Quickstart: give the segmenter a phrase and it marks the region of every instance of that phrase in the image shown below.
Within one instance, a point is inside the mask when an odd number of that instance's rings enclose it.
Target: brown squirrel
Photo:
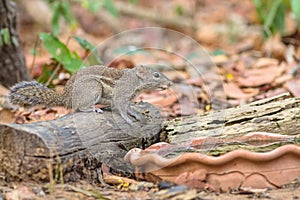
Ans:
[[[167,77],[147,66],[141,65],[131,69],[126,69],[120,70],[103,66],[96,65],[80,69],[68,81],[62,93],[59,93],[35,81],[25,82],[21,82],[12,87],[9,95],[10,103],[26,107],[36,105],[57,106],[61,106],[74,109],[76,111],[97,111],[102,112],[102,110],[95,109],[95,104],[114,105],[113,107],[118,109],[124,107],[129,108],[131,100],[133,100],[137,94],[143,90],[160,88],[161,89],[167,89],[172,83]],[[128,110],[121,109],[121,114],[129,121],[123,112],[128,112]]]

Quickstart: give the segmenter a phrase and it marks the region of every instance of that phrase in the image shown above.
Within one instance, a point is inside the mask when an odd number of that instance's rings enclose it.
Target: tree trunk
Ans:
[[[17,13],[15,1],[14,3],[12,0],[0,0],[0,36],[1,34],[0,41],[0,73],[0,82],[3,86],[8,87],[13,85],[18,82],[25,80],[31,80],[28,70],[27,70],[24,56],[22,52],[17,29],[16,18]]]

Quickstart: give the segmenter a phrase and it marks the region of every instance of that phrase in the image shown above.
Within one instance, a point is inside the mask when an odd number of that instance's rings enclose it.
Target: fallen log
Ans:
[[[173,119],[165,122],[161,133],[160,113],[155,107],[146,103],[140,103],[137,107],[147,122],[143,125],[137,123],[128,127],[124,121],[106,110],[103,114],[85,113],[74,113],[55,120],[28,124],[0,124],[0,175],[3,181],[23,180],[48,181],[52,172],[56,173],[54,177],[61,176],[66,181],[85,179],[92,181],[97,181],[99,175],[97,170],[103,162],[113,169],[126,172],[132,172],[132,165],[123,161],[124,156],[132,147],[144,148],[159,141],[166,141],[172,144],[181,144],[190,143],[194,138],[209,137],[228,138],[253,132],[263,132],[279,133],[285,135],[294,135],[299,134],[300,126],[299,122],[300,118],[300,98],[287,98],[287,95],[263,100],[242,106],[204,114]],[[226,147],[231,145],[224,145],[215,151],[230,151]],[[179,149],[175,152],[180,153],[186,152],[186,148]]]
[[[69,181],[81,179],[86,179],[90,181],[98,181],[98,176],[97,172],[102,163],[118,171],[128,172],[132,172],[131,166],[123,160],[124,155],[132,148],[138,146],[142,148],[158,140],[157,135],[161,128],[160,111],[149,103],[139,103],[135,105],[136,111],[140,112],[145,122],[146,123],[142,124],[136,121],[131,125],[127,124],[122,117],[107,110],[100,114],[92,112],[88,113],[81,112],[67,115],[56,120],[39,122],[28,124],[0,124],[0,173],[1,181],[9,182],[19,180],[25,181],[29,180],[38,181],[48,181],[55,178],[64,179],[64,181]]]
[[[166,141],[172,144],[178,144],[188,142],[195,138],[206,137],[213,137],[226,138],[239,136],[254,132],[261,132],[278,133],[284,135],[295,135],[300,133],[300,98],[288,98],[289,94],[286,93],[275,97],[261,100],[248,104],[237,107],[211,112],[205,114],[173,119],[164,123],[163,134]]]

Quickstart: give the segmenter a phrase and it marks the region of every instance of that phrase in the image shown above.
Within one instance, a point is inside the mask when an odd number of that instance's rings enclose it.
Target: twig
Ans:
[[[57,74],[61,67],[61,63],[59,63],[56,67],[55,69],[45,84],[45,86],[49,86],[49,85],[53,79],[56,74]]]
[[[81,193],[89,197],[94,197],[98,199],[104,200],[108,200],[108,198],[104,197],[101,193],[96,190],[90,191],[85,190],[71,185],[65,185],[65,188],[78,193]]]
[[[32,62],[30,70],[30,74],[32,74],[34,69],[35,62],[36,58],[36,54],[38,53],[36,53],[38,45],[39,45],[40,41],[39,37],[37,35],[37,39],[34,44],[34,53]]]

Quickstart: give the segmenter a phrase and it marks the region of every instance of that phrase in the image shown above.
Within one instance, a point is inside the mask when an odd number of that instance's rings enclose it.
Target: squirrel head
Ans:
[[[143,65],[139,65],[134,68],[136,76],[138,77],[142,84],[142,88],[139,89],[162,89],[162,90],[166,89],[172,85],[174,83],[164,75],[158,71],[156,71],[150,67]]]

